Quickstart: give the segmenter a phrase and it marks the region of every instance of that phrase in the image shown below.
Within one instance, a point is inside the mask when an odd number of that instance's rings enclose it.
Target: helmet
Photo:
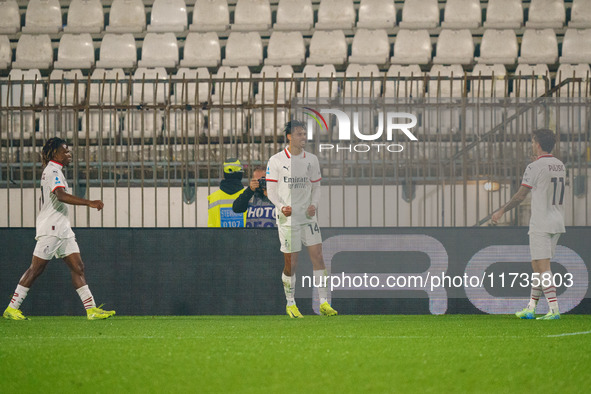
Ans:
[[[240,161],[236,158],[229,158],[223,163],[224,173],[229,174],[235,173],[238,172],[243,172],[243,169]]]

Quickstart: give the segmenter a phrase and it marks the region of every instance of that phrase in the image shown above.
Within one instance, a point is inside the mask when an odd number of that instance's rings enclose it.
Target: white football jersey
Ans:
[[[564,216],[564,210],[566,178],[566,173],[564,164],[558,159],[549,154],[540,156],[537,160],[529,164],[526,169],[523,177],[522,186],[532,189],[531,206],[531,214],[529,232],[560,233],[565,233]]]
[[[313,183],[319,189],[321,178],[321,173],[318,160],[314,154],[304,151],[297,156],[293,156],[286,147],[280,152],[274,155],[269,159],[267,168],[266,177],[267,182],[277,182],[277,196],[280,201],[273,201],[277,207],[277,224],[289,226],[299,224],[314,223],[317,219],[317,215],[310,217],[307,216],[307,209],[311,204],[318,205],[318,201],[313,201],[312,190]],[[283,206],[292,206],[292,215],[286,218],[280,211]]]
[[[36,231],[36,240],[41,236],[54,236],[60,238],[68,238],[76,236],[71,228],[70,222],[68,216],[68,205],[59,201],[53,192],[58,188],[64,188],[69,194],[69,188],[62,170],[62,165],[54,161],[50,161],[47,165],[42,174],[41,181],[41,207],[40,212],[37,218]]]

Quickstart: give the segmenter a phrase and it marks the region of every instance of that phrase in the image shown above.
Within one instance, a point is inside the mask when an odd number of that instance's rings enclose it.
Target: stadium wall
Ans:
[[[353,278],[348,286],[344,281],[333,292],[332,304],[343,314],[406,314],[511,313],[521,308],[529,294],[529,286],[521,286],[522,277],[512,284],[513,276],[531,273],[526,227],[491,228],[323,228],[325,262],[335,278]],[[283,264],[276,229],[99,229],[79,228],[75,230],[85,263],[88,282],[98,302],[122,315],[232,315],[283,314],[284,297],[280,279]],[[589,282],[591,255],[591,227],[569,227],[560,240],[552,270],[562,282],[557,291],[563,313],[591,313]],[[53,260],[35,284],[22,308],[26,315],[82,315],[82,306],[70,282],[70,276],[64,263]],[[4,245],[0,250],[0,291],[7,303],[20,277],[29,265],[34,244],[34,228],[14,229],[0,228]],[[317,295],[310,286],[302,286],[304,277],[312,275],[308,253],[302,253],[298,270],[298,304],[303,313],[311,314],[318,304]],[[407,278],[407,286],[374,286],[373,277],[385,284],[387,277]],[[410,284],[410,276],[427,278],[422,287]],[[434,286],[433,277],[450,278],[444,287]],[[356,286],[365,274],[371,282]],[[545,302],[541,302],[538,312],[544,313]],[[573,286],[566,286],[569,273]],[[484,280],[480,287],[474,278]]]

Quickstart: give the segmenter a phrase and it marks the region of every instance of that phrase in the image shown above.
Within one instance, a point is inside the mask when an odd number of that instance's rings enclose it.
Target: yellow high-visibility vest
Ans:
[[[232,207],[234,200],[246,189],[242,189],[234,194],[230,195],[221,190],[221,189],[208,196],[208,227],[222,227],[227,228],[232,227],[236,228],[241,227],[245,227],[246,217],[246,213],[234,213]]]

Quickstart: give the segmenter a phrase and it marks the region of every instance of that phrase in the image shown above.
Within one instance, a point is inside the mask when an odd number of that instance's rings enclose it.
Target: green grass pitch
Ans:
[[[342,393],[441,392],[588,392],[591,375],[591,315],[565,315],[559,321],[537,321],[519,320],[513,316],[465,315],[424,316],[373,315],[327,317],[311,316],[296,320],[283,316],[230,316],[136,317],[119,316],[103,321],[88,321],[82,317],[34,317],[29,321],[0,320],[0,393],[84,393],[231,392],[264,393],[295,392],[299,393],[336,392]]]

